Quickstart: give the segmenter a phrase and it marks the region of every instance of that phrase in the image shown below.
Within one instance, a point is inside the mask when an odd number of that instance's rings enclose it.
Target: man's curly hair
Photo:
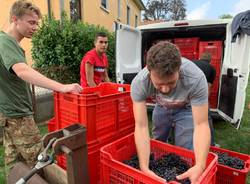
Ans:
[[[149,50],[147,54],[147,67],[149,71],[155,71],[160,77],[174,74],[177,70],[178,71],[181,65],[181,56],[179,51],[177,47],[173,44],[169,42],[163,41],[162,41],[152,46]]]

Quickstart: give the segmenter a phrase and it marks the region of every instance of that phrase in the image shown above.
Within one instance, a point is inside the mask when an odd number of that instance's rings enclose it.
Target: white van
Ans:
[[[244,108],[247,84],[248,82],[250,59],[250,36],[243,33],[236,39],[236,42],[232,43],[231,25],[232,21],[231,19],[222,19],[218,20],[189,20],[165,22],[146,25],[135,28],[129,27],[128,25],[116,24],[116,78],[118,83],[130,83],[135,76],[145,65],[145,56],[147,51],[156,41],[165,40],[173,42],[180,46],[181,54],[190,59],[198,59],[201,50],[205,50],[211,48],[215,53],[215,62],[217,73],[217,88],[213,96],[213,107],[210,109],[224,119],[232,123],[237,128],[239,128]],[[185,43],[187,46],[185,49]]]

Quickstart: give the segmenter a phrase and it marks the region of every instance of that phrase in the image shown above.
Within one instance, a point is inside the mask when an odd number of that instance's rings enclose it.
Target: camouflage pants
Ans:
[[[17,118],[12,118],[6,117],[0,113],[0,126],[3,126],[4,132],[4,138],[3,143],[5,150],[5,163],[7,170],[11,168],[16,162],[21,161],[25,162],[29,165],[34,165],[35,161],[36,163],[37,156],[40,152],[42,147],[41,142],[41,136],[38,128],[32,116],[23,117]]]

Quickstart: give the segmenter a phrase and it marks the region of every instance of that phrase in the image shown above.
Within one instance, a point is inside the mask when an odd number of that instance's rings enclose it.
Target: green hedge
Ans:
[[[79,21],[74,23],[65,16],[62,20],[56,20],[53,18],[44,17],[41,24],[40,28],[37,32],[32,39],[32,57],[34,61],[34,68],[35,68],[48,77],[64,83],[79,82],[80,80],[80,66],[81,60],[85,53],[90,50],[94,47],[94,39],[96,32],[102,31],[108,34],[109,43],[109,47],[107,53],[108,58],[109,62],[109,75],[113,82],[115,79],[115,57],[114,52],[115,44],[114,40],[115,38],[114,33],[111,33],[103,27],[92,25]]]

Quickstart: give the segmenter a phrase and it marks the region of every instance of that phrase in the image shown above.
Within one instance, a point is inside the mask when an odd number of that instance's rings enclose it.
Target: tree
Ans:
[[[154,0],[151,1],[149,0],[147,4],[147,5],[144,16],[145,18],[145,20],[163,20],[167,19],[168,13],[168,1],[166,0],[160,0],[162,1]]]
[[[186,16],[185,0],[148,0],[146,6],[144,17],[145,20],[181,20],[185,18]]]
[[[184,0],[172,0],[170,3],[169,7],[170,9],[171,14],[170,15],[170,20],[182,20],[186,17],[186,13],[185,2]]]
[[[218,17],[221,19],[228,19],[233,18],[233,16],[229,14],[224,14]]]

